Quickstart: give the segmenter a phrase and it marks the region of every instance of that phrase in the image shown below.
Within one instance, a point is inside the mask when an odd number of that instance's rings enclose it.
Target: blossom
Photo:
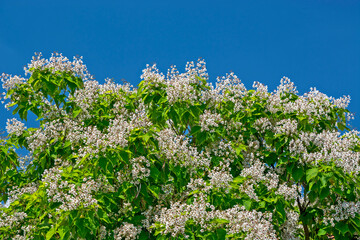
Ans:
[[[10,134],[15,134],[16,136],[20,136],[26,129],[25,124],[21,122],[14,118],[10,119],[8,119],[6,125],[6,129],[9,135]]]

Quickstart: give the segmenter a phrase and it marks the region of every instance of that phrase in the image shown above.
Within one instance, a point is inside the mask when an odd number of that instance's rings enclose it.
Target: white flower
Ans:
[[[9,135],[10,134],[15,134],[16,136],[20,136],[26,129],[25,124],[21,122],[14,118],[10,119],[8,119],[6,124],[6,129]]]

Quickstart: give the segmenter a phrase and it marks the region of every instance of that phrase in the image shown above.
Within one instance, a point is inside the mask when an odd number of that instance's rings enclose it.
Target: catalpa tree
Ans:
[[[0,239],[124,239],[128,240],[143,239],[285,239],[355,239],[360,232],[360,177],[360,133],[350,129],[348,123],[352,116],[347,109],[350,97],[335,99],[314,89],[299,96],[293,83],[284,77],[274,92],[268,92],[267,87],[256,81],[249,91],[233,73],[217,79],[215,87],[209,82],[204,60],[188,63],[184,73],[179,73],[174,66],[164,75],[153,65],[144,69],[137,89],[128,84],[116,84],[110,80],[101,85],[91,77],[81,58],[68,59],[59,53],[46,60],[39,53],[24,70],[29,78],[2,74],[5,108],[12,108],[21,120],[9,119],[6,128],[8,134],[0,143],[0,201],[7,203],[0,208]],[[40,128],[26,128],[25,123],[29,112],[33,113],[39,122]],[[30,154],[20,158],[16,149],[26,148]]]

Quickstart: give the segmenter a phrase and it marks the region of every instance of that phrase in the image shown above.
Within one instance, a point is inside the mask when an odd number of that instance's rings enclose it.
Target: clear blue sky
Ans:
[[[76,0],[70,1],[0,0],[0,73],[23,74],[23,66],[29,62],[34,52],[42,52],[48,58],[51,52],[58,51],[71,58],[75,55],[83,56],[90,72],[102,83],[107,76],[116,80],[124,79],[136,86],[140,81],[141,72],[147,63],[156,63],[164,73],[170,65],[176,65],[182,71],[187,61],[196,60],[201,57],[206,60],[211,82],[215,82],[216,77],[232,71],[243,81],[247,88],[251,88],[253,81],[258,81],[268,85],[271,92],[278,85],[282,76],[287,76],[296,84],[301,94],[307,92],[311,86],[330,96],[337,97],[350,94],[352,99],[349,109],[357,114],[351,124],[360,130],[360,0],[284,0],[220,1],[142,1]],[[4,107],[0,112],[1,129],[5,129],[6,119],[12,116]]]

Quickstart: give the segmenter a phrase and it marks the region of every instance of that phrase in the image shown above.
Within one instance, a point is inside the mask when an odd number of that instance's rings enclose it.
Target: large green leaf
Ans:
[[[310,181],[318,175],[319,169],[317,168],[312,168],[306,171],[306,181],[308,182]]]

